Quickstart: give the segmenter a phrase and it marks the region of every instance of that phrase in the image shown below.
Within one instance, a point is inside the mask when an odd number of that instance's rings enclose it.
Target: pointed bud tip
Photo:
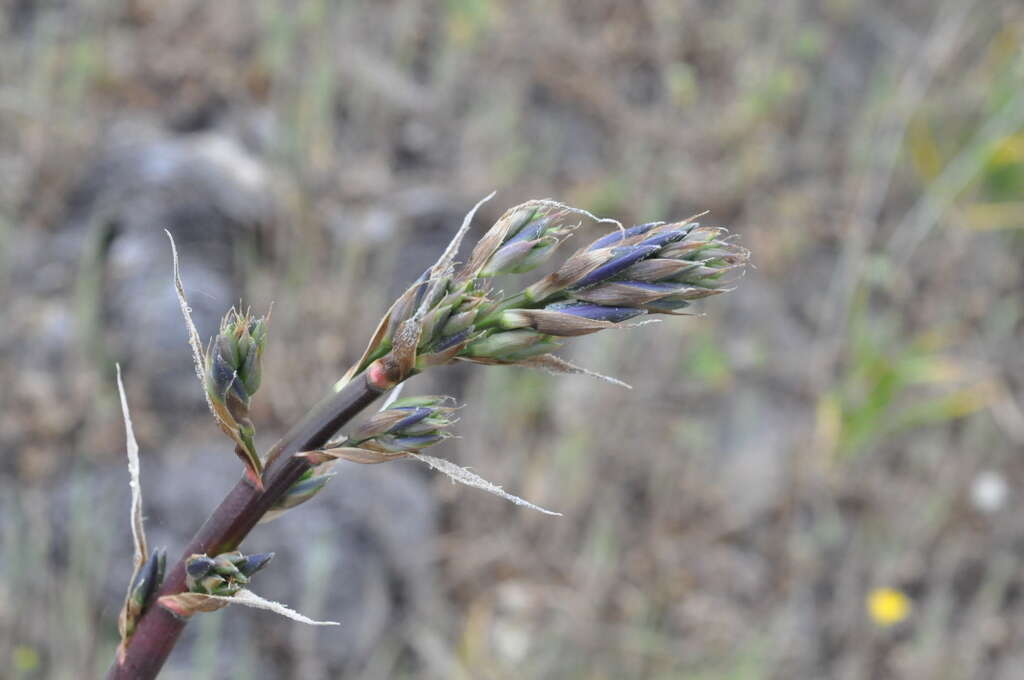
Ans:
[[[266,552],[247,556],[246,558],[237,565],[242,574],[248,577],[265,567],[275,556],[275,552]]]

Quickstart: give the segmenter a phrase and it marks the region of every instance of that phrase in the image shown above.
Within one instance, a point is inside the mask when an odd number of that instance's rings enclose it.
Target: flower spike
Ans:
[[[262,377],[262,355],[267,341],[267,319],[232,309],[222,321],[218,335],[213,339],[205,357],[205,388],[220,428],[236,442],[235,452],[245,465],[247,476],[257,488],[262,488],[262,463],[254,443],[255,428],[250,418],[250,407],[252,396],[259,388]]]

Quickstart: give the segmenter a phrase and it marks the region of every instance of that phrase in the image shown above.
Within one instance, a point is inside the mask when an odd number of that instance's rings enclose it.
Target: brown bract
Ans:
[[[303,457],[313,465],[319,465],[329,461],[340,460],[363,464],[378,464],[407,457],[409,452],[391,452],[362,447],[335,447],[294,454],[298,457]]]
[[[594,269],[607,261],[610,254],[610,249],[603,249],[592,251],[581,249],[568,258],[559,269],[525,289],[527,296],[532,302],[542,302],[553,295],[566,289],[582,279]]]
[[[619,323],[589,319],[557,311],[541,309],[542,310],[519,309],[507,311],[505,315],[516,318],[516,325],[520,327],[529,327],[543,334],[564,337],[580,336],[606,329],[624,327]]]
[[[535,202],[529,202],[506,211],[502,216],[478,242],[466,263],[458,275],[456,281],[461,283],[473,280],[511,233],[520,228],[533,217],[539,207]]]

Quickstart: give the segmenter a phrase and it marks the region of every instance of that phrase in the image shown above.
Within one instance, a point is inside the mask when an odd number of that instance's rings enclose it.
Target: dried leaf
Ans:
[[[142,497],[140,479],[139,447],[135,437],[119,364],[116,363],[117,381],[122,411],[126,432],[126,445],[130,478],[131,500],[131,518],[132,532],[135,552],[134,559],[136,570],[140,569],[145,562],[148,552],[146,541],[142,511]]]
[[[363,354],[357,362],[352,365],[341,379],[337,381],[334,387],[334,392],[339,392],[358,372],[364,368],[370,357],[380,344],[385,338],[390,324],[391,317],[396,305],[400,303],[405,295],[411,294],[412,288],[406,294],[399,298],[382,318],[378,324]]]
[[[315,626],[338,626],[340,622],[328,621],[317,621],[309,618],[295,611],[283,604],[263,598],[249,590],[243,589],[230,599],[235,603],[258,609],[262,609],[273,612],[297,622]]]
[[[195,371],[210,410],[219,423],[222,422],[215,409],[206,389],[204,353],[198,331],[191,317],[191,309],[187,301],[180,273],[179,258],[174,239],[170,231],[165,229],[165,232],[169,238],[172,250],[173,272],[174,283],[180,306],[186,326],[189,344],[192,349]]]
[[[181,593],[174,595],[163,596],[158,600],[159,604],[181,617],[189,617],[196,613],[216,611],[232,604],[237,604],[273,612],[297,622],[316,626],[341,625],[337,622],[329,621],[316,621],[301,614],[280,603],[265,599],[249,590],[243,589],[231,597],[211,595],[199,593]]]
[[[424,463],[433,469],[443,473],[455,482],[486,491],[518,505],[527,507],[548,515],[561,516],[561,513],[551,511],[536,505],[505,491],[500,487],[486,480],[469,470],[459,466],[447,460],[417,453],[409,452],[409,456]]]
[[[393,365],[388,367],[396,372],[394,377],[400,382],[410,376],[415,367],[418,346],[422,329],[418,320],[410,319],[400,325],[393,340],[393,347],[390,356]]]
[[[134,433],[126,396],[121,376],[120,365],[116,364],[117,381],[123,418],[126,432],[126,444],[131,493],[130,518],[134,548],[133,567],[125,600],[119,618],[119,629],[122,647],[127,643],[128,611],[128,604],[137,576],[145,564],[148,554],[148,548],[144,528],[140,479],[139,447]]]
[[[518,365],[539,369],[555,375],[586,375],[632,390],[632,386],[618,379],[598,373],[576,365],[555,355],[545,354],[518,362]]]
[[[578,215],[584,216],[598,223],[603,223],[614,224],[621,230],[625,230],[624,225],[619,221],[612,218],[601,218],[585,210],[576,208],[551,199],[541,199],[530,202],[542,206],[562,209]]]
[[[171,595],[162,596],[157,600],[158,604],[180,617],[187,618],[196,613],[217,611],[229,605],[232,598],[189,592],[184,592]]]
[[[496,190],[492,192],[479,201],[474,206],[465,216],[459,229],[436,263],[431,268],[427,292],[420,307],[413,318],[419,320],[428,311],[434,302],[440,287],[447,284],[453,270],[453,263],[463,239],[470,229],[473,217],[480,207],[496,195]]]

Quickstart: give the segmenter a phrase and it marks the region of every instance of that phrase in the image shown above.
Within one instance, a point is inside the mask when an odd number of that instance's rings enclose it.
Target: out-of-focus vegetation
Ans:
[[[434,379],[469,404],[444,454],[565,517],[551,520],[437,480],[431,494],[441,503],[430,616],[412,614],[351,646],[350,677],[537,678],[1014,678],[1023,666],[1024,450],[1024,8],[1009,0],[771,2],[454,0],[196,2],[11,0],[0,16],[0,677],[69,678],[104,668],[116,643],[116,612],[129,572],[127,501],[108,490],[127,486],[111,361],[125,360],[147,485],[194,485],[195,477],[147,477],[147,466],[179,456],[204,477],[208,458],[185,456],[196,436],[216,437],[192,378],[176,309],[152,304],[149,291],[171,289],[164,229],[223,220],[234,226],[227,237],[202,230],[178,241],[186,264],[215,256],[224,277],[184,273],[198,306],[217,289],[262,309],[275,302],[262,391],[252,408],[261,432],[280,431],[317,399],[359,353],[390,297],[430,263],[467,208],[495,187],[499,197],[480,212],[481,224],[527,198],[548,196],[626,221],[681,218],[702,210],[740,234],[757,267],[707,315],[574,343],[573,360],[630,381],[633,391],[503,368],[454,370]],[[325,514],[300,517],[278,520],[311,541],[301,560],[300,610],[344,625],[313,633],[231,609],[196,620],[166,677],[322,677],[339,668],[329,653],[363,628],[323,602],[354,574],[360,553],[343,553],[327,537]],[[171,192],[160,181],[194,153],[235,177],[243,201],[204,176]],[[199,519],[169,535],[171,556],[236,475],[224,445],[227,474],[188,504]],[[180,350],[186,396],[174,396],[160,362]],[[174,524],[173,501],[150,524]],[[401,527],[411,520],[397,513],[373,521]],[[282,548],[255,534],[253,550]],[[271,565],[262,581],[287,578]],[[425,379],[411,388],[439,392]]]

